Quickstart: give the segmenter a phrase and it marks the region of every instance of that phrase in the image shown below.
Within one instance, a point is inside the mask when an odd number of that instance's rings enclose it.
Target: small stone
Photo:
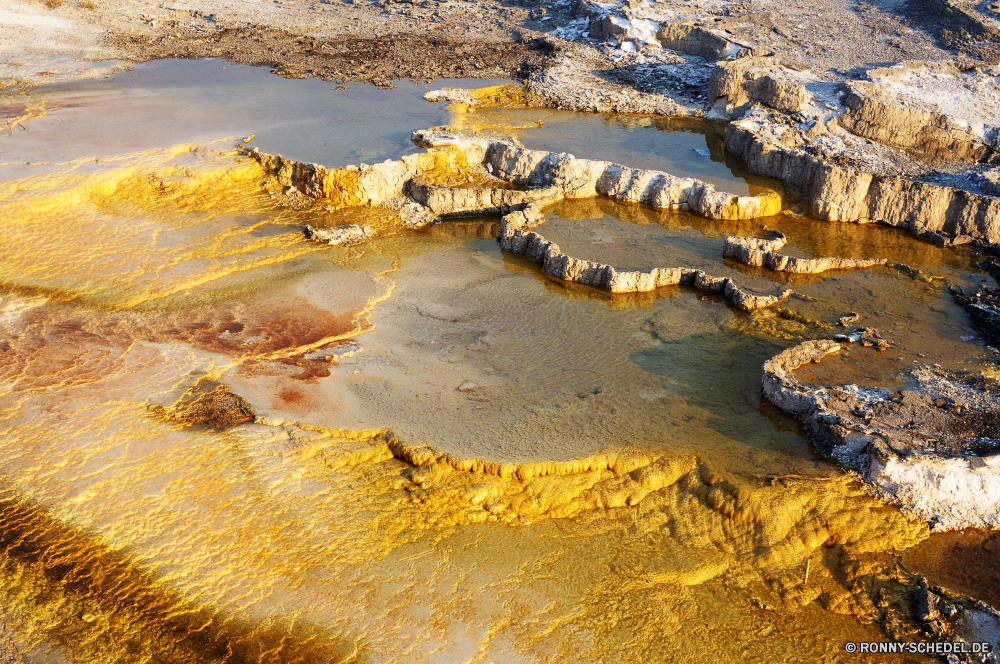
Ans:
[[[939,615],[938,602],[940,598],[935,594],[924,588],[917,588],[914,593],[915,612],[918,619],[925,622],[934,621]]]
[[[471,392],[475,391],[479,389],[478,385],[472,382],[467,381],[458,386],[457,390],[461,392]]]
[[[938,620],[933,620],[926,623],[925,628],[926,632],[935,636],[942,636],[945,632],[944,626],[942,622]]]

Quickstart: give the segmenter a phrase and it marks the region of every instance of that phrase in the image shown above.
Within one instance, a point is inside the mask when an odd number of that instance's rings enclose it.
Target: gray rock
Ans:
[[[924,588],[918,587],[914,593],[914,604],[915,614],[917,618],[924,622],[933,621],[940,615],[938,607],[939,596]]]

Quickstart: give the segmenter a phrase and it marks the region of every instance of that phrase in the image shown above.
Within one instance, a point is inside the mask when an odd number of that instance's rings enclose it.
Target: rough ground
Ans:
[[[1000,243],[1000,65],[998,5],[967,0],[789,0],[633,0],[602,3],[594,0],[486,0],[479,2],[443,0],[251,0],[235,4],[217,0],[10,0],[0,12],[0,90],[66,78],[104,75],[110,67],[164,57],[216,57],[238,63],[267,66],[283,76],[318,77],[340,84],[361,80],[388,87],[401,77],[424,81],[451,77],[514,78],[542,105],[589,111],[697,115],[733,120],[725,145],[757,174],[775,177],[798,190],[811,216],[838,221],[887,223],[941,242]],[[85,63],[108,60],[102,68]]]
[[[540,65],[548,48],[536,41],[551,32],[551,44],[569,46],[565,41],[596,43],[584,3],[545,0],[395,2],[391,0],[250,0],[238,3],[210,0],[9,0],[0,11],[0,62],[10,68],[36,54],[62,55],[76,59],[123,59],[137,61],[166,57],[221,57],[234,62],[274,66],[280,71],[336,78],[380,81],[409,77],[420,79],[454,76],[492,77],[525,74]],[[682,22],[704,25],[762,53],[776,53],[788,66],[849,71],[907,60],[944,61],[957,56],[995,64],[997,23],[987,10],[958,0],[854,2],[850,0],[740,0],[718,3],[672,0],[651,3],[632,1],[633,5]],[[26,63],[21,78],[38,76]],[[626,64],[622,75],[635,77]]]
[[[802,421],[819,451],[855,471],[884,498],[942,530],[973,528],[1000,529],[1000,513],[996,509],[1000,496],[1000,418],[997,411],[999,384],[992,376],[947,371],[936,367],[918,367],[908,375],[909,388],[897,391],[852,385],[841,387],[815,387],[798,382],[793,376],[794,369],[840,351],[841,346],[832,340],[807,341],[764,363],[763,389],[769,401]]]

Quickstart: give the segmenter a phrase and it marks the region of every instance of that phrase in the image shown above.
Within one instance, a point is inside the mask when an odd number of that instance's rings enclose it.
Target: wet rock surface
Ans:
[[[959,287],[952,287],[950,290],[955,301],[964,308],[974,326],[978,329],[987,341],[994,346],[1000,346],[1000,289],[985,286],[968,292]]]
[[[216,429],[224,429],[253,421],[257,418],[250,404],[242,397],[231,392],[226,385],[210,380],[200,380],[185,392],[177,402],[169,407],[151,405],[151,411],[166,420],[188,426],[203,425]]]
[[[431,130],[414,132],[413,142],[429,152],[375,165],[329,170],[317,164],[302,164],[252,149],[243,151],[262,165],[268,176],[307,195],[345,205],[381,205],[397,212],[404,227],[421,228],[439,218],[502,215],[499,243],[504,250],[526,255],[540,265],[546,273],[566,281],[595,287],[615,293],[641,293],[672,285],[688,285],[702,291],[722,294],[730,305],[745,311],[773,305],[790,294],[790,290],[777,295],[752,293],[738,286],[732,279],[708,275],[704,271],[670,266],[641,271],[615,269],[613,265],[577,259],[564,253],[533,229],[544,221],[544,207],[563,199],[605,196],[615,200],[642,203],[658,209],[684,209],[714,219],[749,219],[772,215],[781,210],[780,196],[772,192],[756,196],[735,196],[717,191],[712,185],[690,178],[679,178],[663,172],[634,169],[609,162],[581,159],[568,154],[529,150],[516,141]],[[306,228],[307,237],[337,246],[348,246],[365,242],[378,234],[371,228],[353,225],[329,229]],[[780,268],[790,271],[821,271],[834,266],[867,266],[885,262],[836,259],[805,260],[784,258]],[[452,187],[433,183],[429,176],[443,177],[442,168],[458,174],[472,173],[487,184],[491,179],[519,188],[475,187]],[[434,96],[465,94],[437,91]]]
[[[804,258],[783,255],[777,252],[785,245],[785,236],[777,232],[777,237],[766,239],[750,237],[726,237],[724,248],[724,256],[749,266],[760,267],[779,272],[806,274],[814,274],[832,270],[860,269],[887,264],[887,259],[850,259],[830,257]]]

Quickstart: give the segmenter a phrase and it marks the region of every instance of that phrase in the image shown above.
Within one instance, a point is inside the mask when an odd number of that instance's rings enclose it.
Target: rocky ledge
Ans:
[[[914,387],[902,391],[854,386],[836,387],[813,387],[797,381],[792,374],[795,369],[841,351],[840,343],[827,340],[808,341],[785,351],[764,364],[763,392],[772,403],[802,421],[819,450],[861,476],[880,496],[929,523],[938,530],[1000,527],[1000,382],[983,376],[949,373],[925,366],[909,373]]]
[[[669,285],[687,285],[702,291],[721,293],[730,305],[745,311],[770,306],[791,293],[757,294],[741,288],[729,278],[715,277],[698,270],[669,266],[640,270],[620,270],[611,265],[573,258],[533,229],[545,220],[544,207],[563,199],[603,196],[617,201],[639,203],[658,209],[684,209],[711,219],[749,219],[773,215],[781,212],[781,197],[772,192],[757,196],[738,196],[718,191],[711,184],[658,171],[635,169],[609,162],[576,158],[570,154],[529,150],[516,141],[440,131],[426,130],[413,133],[413,142],[429,151],[394,161],[335,169],[292,161],[254,149],[243,152],[259,162],[267,174],[304,195],[340,206],[379,206],[397,212],[404,228],[418,229],[440,218],[482,215],[503,215],[499,241],[504,250],[528,255],[553,277],[618,293],[646,292]],[[367,241],[378,235],[372,227],[352,225],[329,229],[307,228],[307,237],[336,246],[349,246]],[[483,185],[454,187],[441,183],[457,173]]]

